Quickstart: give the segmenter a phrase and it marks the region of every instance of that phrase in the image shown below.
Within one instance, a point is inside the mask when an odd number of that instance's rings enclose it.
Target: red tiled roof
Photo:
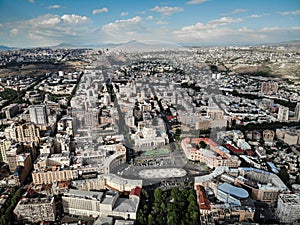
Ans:
[[[130,193],[130,195],[135,195],[139,197],[140,197],[141,192],[142,188],[138,187],[136,187],[132,189]]]
[[[201,185],[196,185],[196,191],[198,199],[197,198],[198,202],[200,211],[201,210],[209,210],[211,209],[209,200],[208,199],[206,195],[206,193],[204,189]]]

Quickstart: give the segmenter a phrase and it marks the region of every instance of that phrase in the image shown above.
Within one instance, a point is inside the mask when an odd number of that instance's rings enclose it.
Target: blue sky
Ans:
[[[207,45],[232,45],[264,43],[286,41],[300,39],[300,0],[294,0],[172,0],[153,1],[131,0],[57,0],[53,1],[47,0],[0,0],[0,45],[23,47],[52,46],[63,42],[81,45],[85,45],[109,43],[122,43],[134,40],[153,40],[173,42],[184,44]]]

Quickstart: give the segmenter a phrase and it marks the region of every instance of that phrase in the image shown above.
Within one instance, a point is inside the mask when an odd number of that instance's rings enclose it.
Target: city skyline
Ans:
[[[204,45],[234,45],[270,43],[300,39],[300,4],[297,0],[281,1],[243,1],[199,0],[169,1],[165,2],[157,1],[142,2],[138,1],[95,1],[91,2],[81,1],[51,1],[34,0],[14,2],[3,0],[0,3],[0,45],[19,47],[40,47],[53,46],[62,43],[67,43],[84,46],[112,43],[123,43],[134,40],[140,41],[147,40],[157,40],[165,42],[172,42],[181,44]]]

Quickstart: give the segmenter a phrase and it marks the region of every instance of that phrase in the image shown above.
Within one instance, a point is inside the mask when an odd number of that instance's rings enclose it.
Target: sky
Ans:
[[[62,43],[67,43],[84,46],[112,43],[125,43],[129,41],[158,41],[174,43],[185,45],[243,45],[280,42],[300,39],[300,0],[169,0],[158,1],[154,0],[53,0],[0,0],[0,45],[15,47],[41,47],[52,46]]]

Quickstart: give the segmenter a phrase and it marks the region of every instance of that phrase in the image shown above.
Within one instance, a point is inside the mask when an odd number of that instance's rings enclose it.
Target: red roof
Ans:
[[[171,119],[176,119],[176,116],[168,116],[166,117],[168,121],[173,120]]]
[[[206,195],[206,193],[204,189],[201,185],[196,185],[196,191],[198,199],[198,202],[200,210],[210,210],[211,208],[210,203]]]
[[[136,187],[132,189],[130,193],[130,195],[135,195],[139,197],[140,197],[141,192],[142,188],[138,187]]]

